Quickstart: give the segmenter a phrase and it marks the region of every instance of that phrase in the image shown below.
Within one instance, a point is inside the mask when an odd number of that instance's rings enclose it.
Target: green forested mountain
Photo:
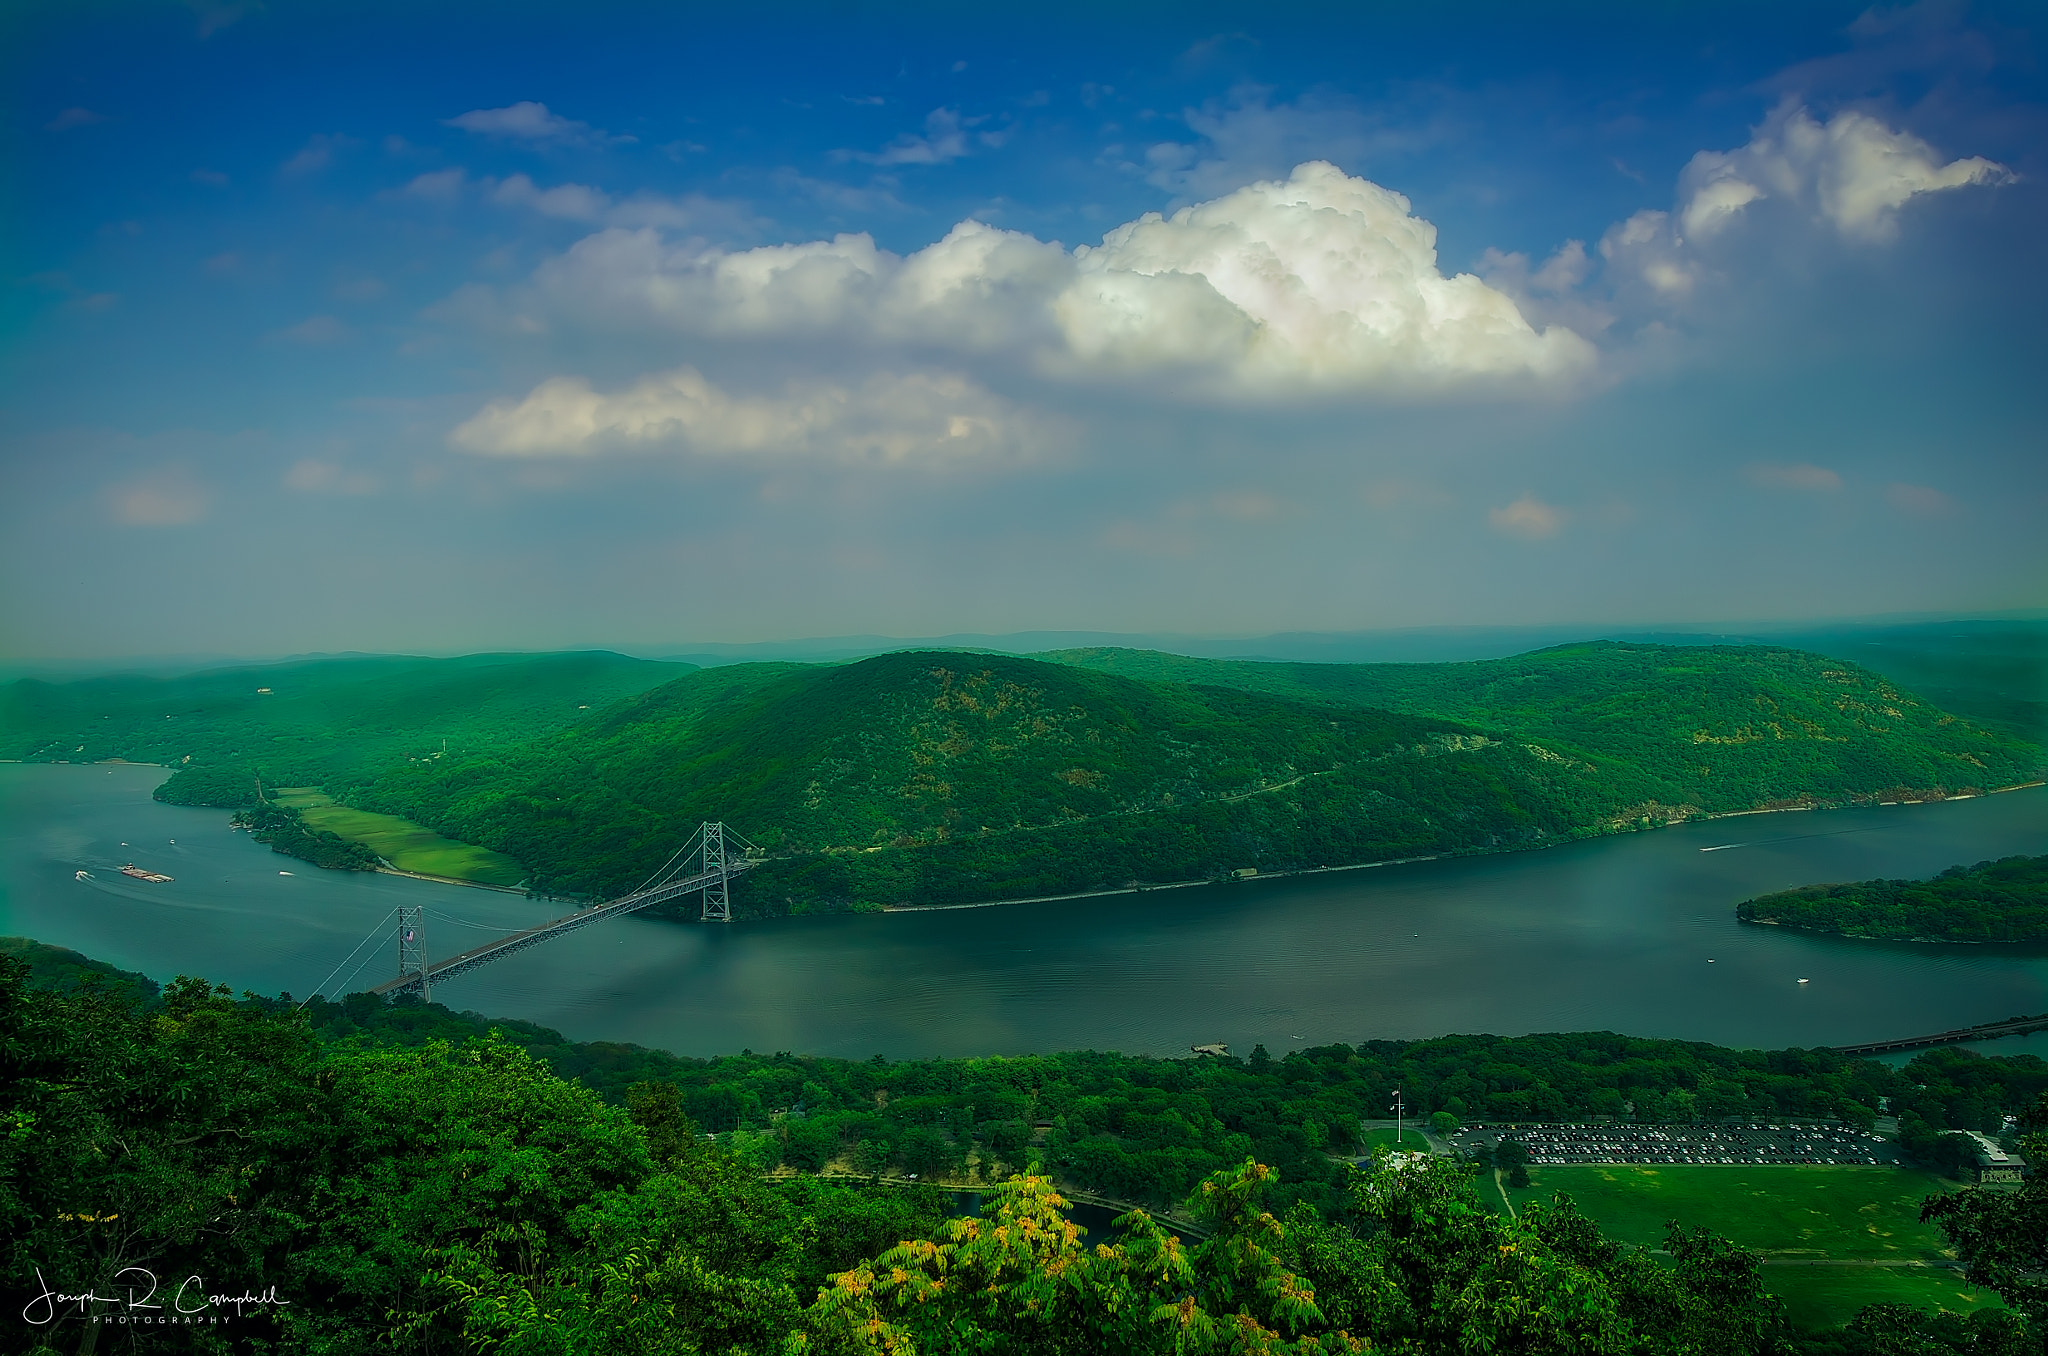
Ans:
[[[1747,900],[1737,906],[1737,916],[1744,921],[1866,938],[1974,943],[2028,941],[2048,938],[2048,857],[2015,856],[1970,867],[1954,866],[1927,881],[1873,880],[1850,884],[1823,884],[1800,887]]]
[[[601,895],[632,887],[703,817],[732,822],[775,855],[744,882],[742,905],[757,913],[848,905],[1002,898],[1520,846],[1709,812],[1861,798],[1897,798],[2022,781],[2039,761],[2032,746],[1943,715],[1873,675],[1814,655],[1758,648],[1666,649],[1601,644],[1482,664],[1345,666],[1234,664],[1119,651],[1082,656],[1145,676],[995,655],[894,654],[843,666],[749,665],[697,672],[518,749],[393,768],[357,801],[520,858],[543,890]],[[1192,687],[1184,678],[1240,683]]]
[[[1044,658],[1138,678],[1225,686],[1334,705],[1363,706],[1466,722],[1590,763],[1623,802],[1650,802],[1720,813],[1804,798],[1825,802],[1877,795],[1887,799],[2013,784],[2040,775],[2042,751],[2021,739],[1954,717],[1866,668],[1810,652],[1762,646],[1668,646],[1593,641],[1496,660],[1426,664],[1305,664],[1193,659],[1154,652],[1109,649],[1050,652]]]
[[[515,751],[397,767],[359,795],[359,803],[519,857],[542,888],[598,895],[632,886],[703,818],[726,819],[776,857],[745,880],[745,896],[767,910],[827,903],[982,899],[1196,878],[1242,868],[1271,870],[1556,841],[1594,825],[1613,803],[1590,769],[1444,720],[1314,705],[1223,689],[1149,683],[1044,662],[986,655],[894,654],[840,667],[752,665],[697,672]]]
[[[1844,625],[1791,633],[1776,643],[1844,658],[1881,674],[1944,710],[2037,743],[2048,743],[2048,621],[2007,619],[1950,621],[1881,626]]]
[[[1477,663],[1336,665],[1209,661],[1132,650],[1067,651],[1039,659],[954,652],[898,653],[843,665],[749,664],[700,671],[606,654],[326,660],[159,679],[128,677],[0,687],[0,757],[155,760],[179,769],[157,795],[184,804],[247,805],[256,784],[316,785],[354,807],[398,815],[518,859],[541,891],[597,897],[634,886],[705,818],[724,819],[769,851],[735,900],[748,913],[1013,898],[1531,845],[1711,813],[1784,805],[1922,797],[2011,784],[2039,774],[2038,748],[1946,714],[1866,669],[1799,651],[1753,646],[1681,647],[1598,642]]]
[[[456,658],[348,657],[229,668],[172,677],[121,675],[64,682],[24,679],[0,687],[0,759],[85,762],[116,758],[179,768],[158,796],[173,803],[232,806],[248,804],[259,772],[267,784],[347,786],[409,756],[507,745],[571,722],[583,714],[691,671],[694,666],[637,660],[606,651],[539,655],[489,654]]]

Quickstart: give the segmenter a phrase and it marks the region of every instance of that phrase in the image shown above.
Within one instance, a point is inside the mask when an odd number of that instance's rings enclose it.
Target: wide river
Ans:
[[[2048,948],[1862,943],[1737,925],[1731,910],[1745,896],[1801,883],[1925,875],[1953,864],[2048,850],[2048,787],[1935,805],[1745,816],[1531,852],[1051,903],[709,927],[630,917],[593,926],[437,987],[434,997],[450,1006],[544,1023],[579,1039],[622,1039],[691,1054],[783,1050],[850,1057],[983,1054],[1089,1048],[1168,1054],[1208,1040],[1281,1052],[1301,1044],[1470,1032],[1605,1030],[1763,1047],[1852,1043],[2048,1011]],[[163,806],[149,799],[164,770],[138,766],[0,765],[0,931],[65,946],[161,979],[186,972],[265,993],[349,992],[396,973],[390,918],[399,903],[426,905],[429,954],[442,957],[563,910],[522,896],[380,875],[328,872],[274,853],[229,828],[227,812]],[[1994,1042],[1986,1050],[2048,1052],[2048,1036]],[[129,861],[176,878],[150,885],[116,873]]]

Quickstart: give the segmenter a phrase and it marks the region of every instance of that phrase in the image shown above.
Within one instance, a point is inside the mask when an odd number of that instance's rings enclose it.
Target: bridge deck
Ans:
[[[2048,1013],[2040,1016],[1957,1029],[1921,1036],[1835,1047],[1835,1052],[1847,1055],[1869,1055],[1933,1047],[2048,1030]]]
[[[427,966],[425,980],[430,985],[589,924],[649,907],[702,889],[725,878],[738,875],[755,863],[747,859],[729,864],[724,870],[713,870],[678,879],[516,932]],[[420,986],[420,974],[404,974],[368,991],[380,995],[390,995]]]

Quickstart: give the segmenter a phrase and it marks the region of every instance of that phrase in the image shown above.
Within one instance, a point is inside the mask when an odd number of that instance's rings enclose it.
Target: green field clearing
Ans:
[[[2003,1306],[1995,1291],[1970,1285],[1959,1271],[1937,1268],[1846,1265],[1819,1266],[1766,1266],[1763,1277],[1768,1290],[1785,1302],[1788,1318],[1803,1329],[1836,1328],[1848,1322],[1866,1305],[1884,1303],[1908,1305],[1925,1310],[1939,1308],[1963,1314],[1979,1308]]]
[[[1413,1152],[1431,1152],[1423,1134],[1411,1127],[1405,1127],[1397,1144],[1395,1130],[1391,1128],[1377,1128],[1364,1131],[1364,1146],[1366,1151],[1376,1148],[1396,1149]]]
[[[526,878],[526,872],[515,860],[486,848],[447,839],[429,829],[402,818],[339,806],[315,787],[277,788],[272,798],[277,805],[299,810],[307,826],[365,844],[401,870],[503,887],[519,886]]]
[[[1662,1245],[1669,1219],[1710,1230],[1764,1256],[1767,1286],[1786,1301],[1792,1317],[1803,1326],[1839,1326],[1867,1303],[1898,1302],[1963,1311],[2000,1302],[1994,1292],[1968,1285],[1955,1270],[1912,1266],[1794,1265],[1801,1262],[1933,1262],[1947,1259],[1946,1241],[1935,1226],[1919,1221],[1920,1204],[1927,1196],[1955,1190],[1958,1184],[1931,1172],[1867,1166],[1607,1166],[1532,1166],[1529,1188],[1507,1190],[1517,1209],[1561,1190],[1613,1240],[1655,1248]]]

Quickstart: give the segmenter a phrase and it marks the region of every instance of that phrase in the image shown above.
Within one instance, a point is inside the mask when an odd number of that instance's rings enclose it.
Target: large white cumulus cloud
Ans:
[[[1437,265],[1434,226],[1414,216],[1407,198],[1314,161],[1282,181],[1263,181],[1166,217],[1152,213],[1111,231],[1098,246],[1073,249],[970,221],[907,258],[879,249],[867,235],[736,252],[672,248],[655,230],[599,232],[543,268],[535,281],[556,307],[612,323],[627,317],[705,335],[831,335],[1021,357],[1041,376],[1072,380],[1154,379],[1182,392],[1258,400],[1311,392],[1360,394],[1568,382],[1593,368],[1594,349],[1570,329],[1531,327],[1510,298],[1471,275],[1443,276]]]
[[[543,382],[521,399],[491,404],[454,430],[450,442],[465,451],[505,457],[587,456],[616,451],[667,449],[713,456],[801,455],[868,464],[933,463],[1031,455],[1043,449],[1048,431],[1043,421],[1013,407],[973,383],[946,373],[879,374],[853,386],[821,382],[799,382],[772,396],[734,396],[691,367],[645,377],[617,391],[599,392],[581,377],[559,377]]]
[[[1446,278],[1437,269],[1435,226],[1413,215],[1407,198],[1320,162],[1310,162],[1283,182],[1265,181],[1165,218],[1153,213],[1110,233],[1099,248],[1076,252],[1077,275],[1055,304],[1072,353],[1088,363],[1201,365],[1222,357],[1248,387],[1273,389],[1299,383],[1332,388],[1509,377],[1565,378],[1591,367],[1592,348],[1569,329],[1534,330],[1509,298],[1468,273]]]

